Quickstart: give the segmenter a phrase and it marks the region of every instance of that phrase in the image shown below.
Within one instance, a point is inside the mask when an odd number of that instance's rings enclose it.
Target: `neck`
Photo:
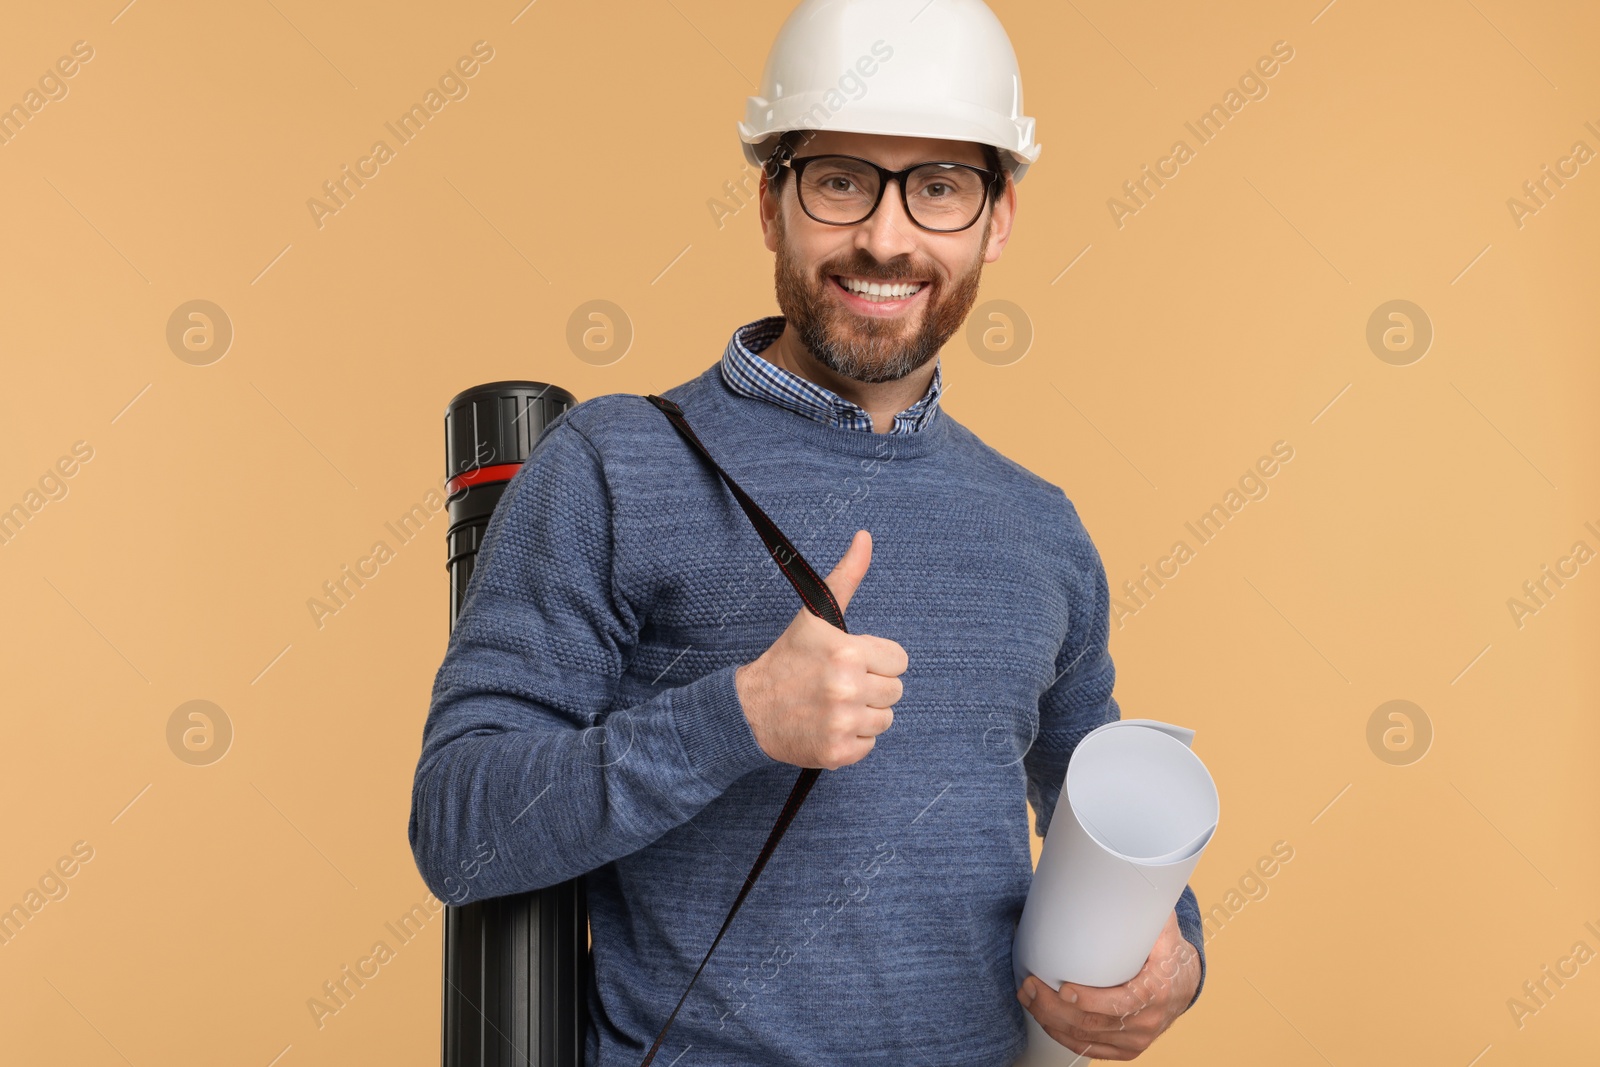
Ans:
[[[803,344],[792,325],[786,323],[784,330],[762,355],[777,366],[828,389],[863,408],[870,415],[874,433],[888,433],[893,429],[895,415],[921,399],[930,386],[938,361],[936,356],[900,380],[878,383],[866,383],[838,374],[815,358]]]

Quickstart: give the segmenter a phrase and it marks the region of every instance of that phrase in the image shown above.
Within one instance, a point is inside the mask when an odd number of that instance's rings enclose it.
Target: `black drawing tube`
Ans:
[[[482,900],[459,907],[446,904],[443,943],[442,1067],[581,1067],[588,1018],[589,944],[586,900],[582,878],[532,892]],[[450,474],[448,548],[451,628],[463,605],[485,529],[504,488],[531,451],[544,426],[577,402],[566,390],[539,382],[501,381],[466,390],[449,401],[445,421],[446,463]]]

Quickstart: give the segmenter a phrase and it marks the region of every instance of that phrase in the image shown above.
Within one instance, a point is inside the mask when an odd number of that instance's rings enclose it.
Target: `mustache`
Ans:
[[[824,279],[837,275],[842,275],[867,279],[889,281],[905,278],[921,279],[933,284],[938,282],[937,272],[929,268],[919,268],[912,265],[909,259],[892,261],[888,264],[880,264],[876,261],[851,260],[845,263],[825,265],[820,272]]]

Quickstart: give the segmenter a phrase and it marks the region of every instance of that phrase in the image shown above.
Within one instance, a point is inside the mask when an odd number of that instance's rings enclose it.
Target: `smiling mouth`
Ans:
[[[908,300],[927,288],[928,282],[921,280],[910,280],[902,282],[885,282],[840,275],[831,275],[831,280],[844,292],[865,302],[876,304],[893,304]]]

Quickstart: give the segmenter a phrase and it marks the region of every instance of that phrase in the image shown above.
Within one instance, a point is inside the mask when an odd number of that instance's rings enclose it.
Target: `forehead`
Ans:
[[[797,154],[840,153],[865,158],[891,169],[899,169],[921,161],[942,160],[983,166],[985,162],[983,146],[975,142],[930,138],[829,131],[817,131],[797,145]]]

